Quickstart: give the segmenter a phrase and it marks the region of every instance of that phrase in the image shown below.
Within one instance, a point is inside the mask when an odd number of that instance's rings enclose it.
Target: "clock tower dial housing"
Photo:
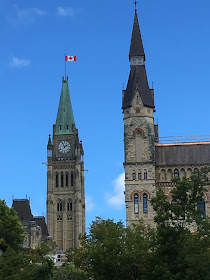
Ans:
[[[68,141],[64,140],[65,141],[61,141],[58,145],[58,148],[59,152],[64,153],[68,153],[70,150],[70,143]]]

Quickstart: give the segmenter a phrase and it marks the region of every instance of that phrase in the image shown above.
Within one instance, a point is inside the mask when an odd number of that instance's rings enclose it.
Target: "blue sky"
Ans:
[[[64,54],[77,56],[78,62],[68,62],[67,69],[71,97],[76,125],[85,150],[85,168],[87,169],[85,182],[87,203],[87,226],[97,216],[125,221],[125,209],[123,191],[123,118],[121,108],[121,90],[126,87],[129,71],[128,55],[134,14],[134,6],[131,0],[100,1],[40,0],[35,1],[21,0],[0,0],[0,108],[1,130],[0,145],[1,149],[0,188],[0,198],[5,199],[8,205],[12,205],[12,197],[21,198],[30,197],[32,211],[34,215],[46,214],[46,166],[42,164],[46,159],[46,147],[49,133],[52,134],[52,126],[55,122],[60,94],[62,78],[64,74]],[[210,1],[180,0],[140,0],[138,6],[138,13],[145,52],[147,73],[150,86],[154,85],[156,110],[155,119],[159,126],[160,136],[206,134],[210,133],[209,127],[210,117],[209,111],[210,49]]]

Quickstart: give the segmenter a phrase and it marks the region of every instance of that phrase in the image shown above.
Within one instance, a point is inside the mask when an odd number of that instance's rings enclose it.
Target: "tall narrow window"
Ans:
[[[74,183],[73,180],[74,180],[73,173],[71,173],[71,185],[72,187]]]
[[[64,185],[64,176],[62,171],[61,176],[61,187],[65,186]]]
[[[59,178],[57,173],[56,175],[56,187],[60,186],[59,185]]]
[[[66,174],[66,186],[67,188],[69,184],[68,180],[69,182],[68,173],[66,173]]]
[[[63,202],[59,201],[57,203],[57,210],[58,212],[62,211],[63,207],[62,208],[62,203]]]
[[[146,181],[147,177],[147,171],[145,169],[144,174],[144,178]]]
[[[201,217],[205,217],[206,215],[205,202],[203,198],[202,201],[197,203],[197,208],[199,211],[199,216]]]
[[[148,196],[145,192],[143,195],[143,213],[148,213]]]
[[[138,162],[142,162],[142,144],[143,140],[142,138],[142,134],[140,130],[137,130],[135,133],[135,147],[136,161]]]
[[[174,178],[179,178],[179,173],[178,169],[175,169],[174,172]]]
[[[138,175],[138,179],[141,180],[141,172],[139,172]]]
[[[68,213],[70,211],[72,211],[72,203],[70,199],[67,203],[67,209]]]
[[[134,213],[137,214],[139,213],[139,196],[140,195],[136,194],[134,196]]]
[[[133,180],[136,180],[136,173],[134,171],[132,176]]]

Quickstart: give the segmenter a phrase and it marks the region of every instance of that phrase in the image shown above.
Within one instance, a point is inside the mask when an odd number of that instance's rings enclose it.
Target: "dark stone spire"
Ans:
[[[133,27],[132,35],[131,40],[129,56],[129,60],[133,57],[143,56],[145,61],[145,55],[140,31],[138,19],[137,12],[135,11]]]
[[[132,35],[129,55],[129,59],[131,64],[130,73],[126,90],[123,93],[123,99],[122,108],[124,109],[130,107],[137,90],[138,90],[144,106],[154,108],[154,97],[152,92],[149,88],[146,71],[144,62],[145,60],[145,55],[141,35],[136,10],[135,12],[134,21]]]
[[[134,96],[137,89],[139,92],[144,106],[154,108],[154,98],[149,88],[147,78],[146,70],[144,65],[137,65],[135,66],[131,66],[131,68],[127,86],[124,96],[123,101],[122,108],[124,109],[130,107]]]

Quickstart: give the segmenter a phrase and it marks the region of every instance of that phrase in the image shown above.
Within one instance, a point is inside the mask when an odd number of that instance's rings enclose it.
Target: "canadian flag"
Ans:
[[[77,61],[77,57],[75,56],[69,56],[65,55],[65,61]]]

